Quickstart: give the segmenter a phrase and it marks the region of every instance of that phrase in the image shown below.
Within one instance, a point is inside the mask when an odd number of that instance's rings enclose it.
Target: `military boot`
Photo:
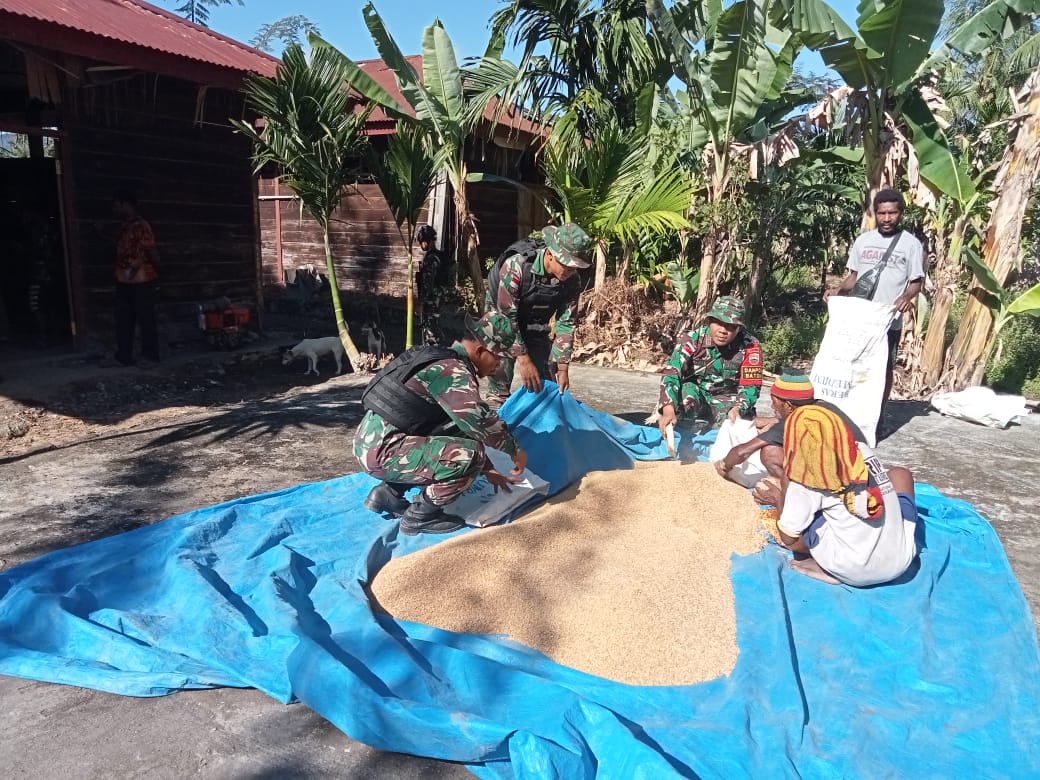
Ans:
[[[427,495],[424,489],[419,495],[415,502],[411,504],[401,517],[400,524],[401,533],[408,535],[415,535],[419,533],[441,534],[454,532],[466,526],[464,520],[459,516],[445,512],[443,507],[433,504]]]
[[[404,493],[412,486],[402,483],[381,482],[372,489],[365,500],[364,505],[373,512],[380,513],[386,513],[396,516],[404,514],[412,504],[404,497]]]

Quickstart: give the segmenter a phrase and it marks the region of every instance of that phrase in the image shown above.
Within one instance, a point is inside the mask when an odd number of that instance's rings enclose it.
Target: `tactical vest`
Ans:
[[[501,280],[502,267],[506,259],[514,255],[522,255],[522,275],[518,303],[518,319],[521,330],[527,333],[549,333],[550,321],[562,303],[570,298],[579,282],[575,275],[563,283],[551,275],[536,275],[533,271],[533,265],[538,253],[545,245],[544,241],[533,239],[522,239],[512,244],[499,256],[488,275],[488,288],[494,296]]]
[[[410,435],[426,435],[451,419],[441,406],[406,387],[405,383],[417,373],[433,363],[448,358],[462,359],[470,371],[475,373],[472,364],[453,349],[435,345],[421,345],[408,350],[395,358],[377,373],[362,393],[362,405],[367,411],[372,411],[403,432]]]

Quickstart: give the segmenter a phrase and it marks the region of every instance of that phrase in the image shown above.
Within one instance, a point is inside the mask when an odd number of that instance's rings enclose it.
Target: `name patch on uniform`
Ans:
[[[741,368],[740,385],[761,384],[763,375],[761,366],[752,366],[748,365]]]
[[[741,367],[739,385],[762,385],[763,372],[761,364],[761,347],[756,344],[747,348]]]

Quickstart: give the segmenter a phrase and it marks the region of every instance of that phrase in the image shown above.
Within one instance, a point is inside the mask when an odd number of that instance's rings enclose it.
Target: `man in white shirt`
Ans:
[[[879,418],[879,434],[886,404],[891,393],[894,368],[902,329],[902,314],[912,307],[923,286],[924,276],[923,248],[921,242],[909,232],[901,229],[900,224],[905,207],[903,196],[895,189],[882,189],[874,197],[873,208],[877,229],[864,232],[854,241],[848,260],[848,274],[838,287],[825,293],[824,301],[832,295],[847,295],[892,305],[895,314],[889,333],[889,354],[881,414]]]

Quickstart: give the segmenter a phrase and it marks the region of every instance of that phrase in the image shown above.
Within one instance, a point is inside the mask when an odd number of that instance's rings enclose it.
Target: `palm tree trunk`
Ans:
[[[353,371],[358,372],[360,353],[350,337],[344,318],[340,299],[338,286],[331,248],[329,231],[327,225],[323,225],[323,235],[326,260],[326,266],[339,338],[344,348]]]
[[[622,258],[617,270],[616,278],[620,280],[627,281],[627,279],[633,255],[633,248],[631,244],[626,242],[623,247],[623,251]]]
[[[982,259],[1000,284],[1004,284],[1008,275],[1019,259],[1022,223],[1032,189],[1040,176],[1040,67],[1030,77],[1022,91],[1029,90],[1024,105],[1016,105],[1017,113],[1024,117],[1014,136],[1014,140],[1006,149],[993,186],[996,195],[987,227]],[[976,285],[970,292],[965,311],[951,349],[942,385],[956,391],[982,382],[995,319],[987,302],[988,295]]]
[[[414,344],[414,318],[415,306],[414,283],[415,276],[414,271],[414,251],[409,241],[408,252],[408,274],[406,308],[406,339],[405,348],[410,349]]]
[[[606,285],[607,272],[606,261],[607,259],[604,241],[598,240],[595,245],[595,259],[594,290],[600,290]]]

